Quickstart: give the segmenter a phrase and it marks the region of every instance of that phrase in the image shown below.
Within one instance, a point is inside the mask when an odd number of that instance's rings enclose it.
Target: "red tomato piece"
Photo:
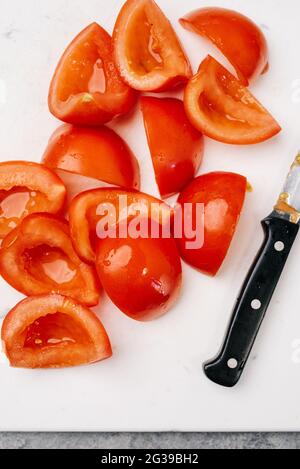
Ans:
[[[112,357],[112,351],[109,339],[103,325],[94,313],[82,305],[69,298],[55,294],[50,295],[27,298],[14,307],[5,318],[2,326],[1,337],[5,352],[12,367],[21,368],[58,368],[75,366],[97,362]]]
[[[175,241],[171,238],[159,239],[145,238],[133,239],[129,237],[125,239],[108,239],[99,241],[97,252],[96,265],[99,277],[106,292],[115,305],[128,316],[139,321],[148,321],[156,318],[167,312],[178,298],[182,279],[182,271],[180,258],[177,250]]]
[[[51,113],[60,120],[76,125],[93,126],[98,126],[110,121],[115,117],[128,113],[136,103],[137,94],[123,82],[114,63],[112,39],[108,33],[97,23],[93,23],[80,33],[67,48],[58,65],[51,83],[49,94],[49,108]]]
[[[268,67],[268,49],[267,42],[264,35],[258,26],[251,20],[245,16],[235,11],[222,8],[209,7],[196,10],[180,19],[181,25],[186,29],[199,34],[207,38],[217,46],[235,68],[241,82],[246,86],[255,78],[266,71]]]
[[[15,228],[26,215],[36,212],[46,212],[54,214],[59,213],[62,209],[64,205],[66,197],[66,189],[60,178],[53,172],[44,166],[39,164],[19,161],[0,163],[0,241],[11,231]]]
[[[232,173],[213,172],[196,178],[182,193],[179,197],[178,202],[182,207],[186,204],[193,203],[193,225],[196,226],[196,212],[195,208],[197,203],[204,204],[204,243],[203,247],[195,249],[187,249],[187,242],[191,241],[184,236],[176,241],[182,257],[187,263],[208,275],[215,276],[219,270],[226,256],[236,229],[244,201],[247,188],[247,182],[246,178],[240,175]]]
[[[127,84],[136,90],[161,92],[169,90],[181,84],[185,84],[191,75],[191,67],[178,38],[169,21],[153,0],[127,0],[120,12],[116,23],[113,35],[115,50],[115,60],[121,75]]]
[[[74,250],[70,236],[67,222],[47,214],[34,214],[25,218],[16,230],[12,232],[4,239],[0,253],[0,272],[4,279],[15,289],[28,296],[56,293],[71,297],[88,306],[94,306],[99,303],[100,289],[94,269],[81,261]]]
[[[106,127],[96,129],[75,127],[70,125],[63,125],[56,130],[50,139],[49,143],[43,156],[42,161],[47,167],[70,172],[83,176],[100,180],[107,183],[130,189],[139,189],[140,185],[140,173],[138,161],[124,140],[112,130]]]
[[[184,108],[183,102],[177,99],[167,98],[142,97],[142,108],[147,136],[153,162],[157,183],[162,197],[165,198],[173,195],[183,190],[186,185],[194,178],[199,168],[202,161],[204,144],[203,141],[203,135],[192,126],[187,117]]]
[[[101,204],[111,204],[115,208],[116,218],[115,222],[118,223],[124,218],[130,218],[130,214],[141,213],[145,210],[147,211],[146,215],[150,214],[160,223],[169,222],[172,218],[173,214],[171,208],[166,204],[159,200],[144,193],[123,191],[115,188],[103,189],[102,188],[84,192],[75,197],[72,202],[69,209],[69,218],[71,235],[75,249],[80,257],[86,262],[93,263],[95,260],[95,248],[97,240],[96,231],[97,224],[102,217],[97,210]],[[122,212],[122,203],[121,198],[125,198],[128,210],[128,217],[126,213]]]
[[[224,143],[244,145],[249,144],[255,144],[267,140],[280,132],[281,128],[271,115],[237,79],[212,57],[208,56],[201,64],[198,72],[189,82],[186,89],[184,102],[187,115],[193,125],[207,136]]]

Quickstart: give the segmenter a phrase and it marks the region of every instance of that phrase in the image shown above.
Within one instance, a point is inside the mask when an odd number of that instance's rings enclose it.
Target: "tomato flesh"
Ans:
[[[68,344],[80,342],[81,343],[87,344],[91,343],[88,334],[78,325],[74,319],[63,313],[57,313],[59,312],[42,317],[36,320],[26,328],[24,346],[33,349],[40,349],[45,346],[55,346],[64,343]]]
[[[179,41],[170,23],[158,6],[153,0],[127,0],[121,10],[116,23],[113,36],[115,51],[115,60],[121,75],[128,85],[137,90],[146,91],[166,91],[186,82],[191,75],[191,67]]]
[[[5,352],[10,362],[11,366],[19,368],[60,368],[92,363],[109,358],[112,354],[111,344],[104,328],[100,321],[94,313],[80,304],[69,298],[55,294],[41,296],[36,296],[25,299],[9,312],[4,320],[1,331],[1,337]]]
[[[133,191],[124,191],[114,188],[109,189],[97,189],[84,192],[75,197],[70,206],[69,211],[69,218],[71,235],[75,249],[80,257],[86,262],[93,263],[95,260],[95,247],[98,240],[96,233],[97,224],[102,217],[97,210],[101,204],[110,204],[115,210],[116,217],[115,224],[125,219],[130,218],[130,214],[138,214],[146,210],[162,224],[169,222],[172,217],[172,210],[168,205],[157,199],[141,192]],[[128,211],[129,212],[122,215],[121,198],[125,199]]]
[[[251,20],[245,16],[235,11],[222,8],[209,7],[196,10],[181,18],[180,22],[184,28],[199,34],[211,40],[221,51],[236,69],[240,81],[246,86],[255,78],[266,71],[268,67],[268,49],[267,42],[264,35],[258,26]]]
[[[16,228],[22,219],[27,215],[31,213],[42,212],[47,212],[55,214],[60,212],[65,204],[66,196],[66,189],[63,183],[59,177],[45,166],[34,163],[24,162],[4,162],[0,164],[0,241],[4,239],[6,235]]]
[[[185,236],[177,240],[177,244],[182,258],[189,264],[207,275],[215,276],[221,267],[227,254],[236,229],[244,201],[247,188],[247,182],[246,178],[238,174],[230,173],[215,172],[198,177],[183,191],[179,197],[178,202],[183,208],[185,204],[192,204],[193,209],[192,216],[194,229],[196,226],[196,204],[200,203],[204,205],[204,243],[202,247],[193,249],[187,248],[187,242],[192,241]]]
[[[133,239],[129,237],[125,239],[108,239],[99,241],[97,250],[96,265],[99,277],[105,291],[116,306],[129,317],[139,321],[148,321],[156,318],[167,312],[177,299],[180,290],[182,273],[180,259],[174,239],[157,239],[147,238]]]
[[[212,57],[208,56],[202,63],[197,74],[191,79],[186,88],[184,102],[187,115],[192,124],[210,138],[226,143],[243,145],[248,144],[255,144],[267,140],[280,132],[281,127],[269,113],[237,79]]]
[[[183,102],[177,99],[167,98],[162,99],[150,97],[141,97],[145,127],[155,172],[157,183],[162,197],[166,198],[180,192],[195,176],[202,162],[204,142],[202,133],[198,131],[192,126],[187,117],[184,108]]]
[[[73,280],[77,274],[77,267],[62,250],[45,245],[39,245],[37,247],[25,250],[22,254],[24,266],[27,272],[34,277],[39,278],[47,283],[53,283],[54,286],[67,284]]]
[[[80,33],[67,48],[57,67],[56,71],[51,83],[49,94],[49,107],[52,114],[61,120],[75,125],[98,126],[108,122],[118,116],[128,113],[136,103],[137,94],[121,80],[117,69],[114,63],[112,41],[108,33],[98,24],[93,23]]]
[[[28,296],[52,293],[57,293],[69,296],[89,306],[95,306],[99,303],[100,290],[94,269],[81,261],[74,250],[70,236],[68,224],[61,220],[46,214],[35,214],[27,217],[22,221],[18,228],[9,234],[4,240],[0,254],[0,272],[4,279],[15,289]]]
[[[69,125],[63,125],[56,130],[50,139],[49,143],[43,156],[42,161],[46,166],[52,169],[57,169],[96,179],[114,185],[130,189],[139,189],[140,185],[140,174],[138,161],[124,140],[112,130],[106,127],[102,127],[98,129],[82,128]]]

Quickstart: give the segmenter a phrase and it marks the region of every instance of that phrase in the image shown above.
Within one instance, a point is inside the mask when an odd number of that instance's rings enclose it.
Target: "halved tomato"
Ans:
[[[66,197],[66,189],[61,179],[53,172],[44,166],[36,163],[15,161],[0,163],[0,241],[11,231],[15,228],[26,215],[36,212],[46,212],[54,214],[59,213],[62,209],[64,205]]]
[[[180,195],[178,201],[182,208],[187,204],[192,204],[192,215],[193,229],[204,229],[204,243],[202,247],[198,247],[192,248],[190,243],[195,239],[190,239],[184,234],[182,238],[177,238],[177,244],[182,257],[187,263],[208,275],[215,276],[219,270],[226,256],[236,229],[244,201],[247,188],[247,181],[245,177],[234,173],[214,172],[196,178]],[[196,211],[196,204],[204,204],[204,226],[197,228]],[[183,215],[184,226],[186,221]]]
[[[245,16],[235,11],[222,8],[210,7],[198,9],[192,12],[180,19],[181,25],[185,28],[209,39],[217,46],[235,68],[241,82],[246,86],[255,78],[266,71],[268,67],[268,48],[266,39],[260,28],[251,20]]]
[[[110,208],[114,208],[115,220],[110,220],[111,224],[116,225],[132,216],[141,214],[147,216],[151,216],[160,224],[169,223],[172,219],[173,213],[170,207],[159,200],[146,194],[135,191],[129,192],[114,188],[104,189],[101,188],[84,192],[75,197],[72,202],[69,209],[69,219],[71,235],[75,248],[80,258],[86,262],[93,263],[95,260],[95,248],[97,241],[97,223],[105,216],[109,216]]]
[[[136,103],[137,94],[122,81],[114,62],[112,40],[109,34],[97,23],[93,23],[80,33],[67,48],[58,65],[51,83],[49,94],[49,104],[50,112],[60,120],[76,125],[93,126],[99,126],[111,120],[115,117],[128,113]]]
[[[139,189],[140,185],[140,174],[138,161],[126,143],[121,137],[108,127],[103,127],[95,129],[75,127],[70,125],[65,124],[58,128],[51,137],[49,143],[43,156],[42,161],[47,167],[57,170],[57,169],[100,180],[106,183],[130,189]]]
[[[279,133],[281,128],[271,115],[237,79],[212,57],[208,56],[201,64],[198,72],[189,82],[186,88],[184,101],[186,113],[192,124],[206,135],[214,139],[225,143],[242,145],[259,143],[268,139]]]
[[[81,261],[74,250],[70,236],[67,222],[47,214],[34,214],[28,216],[22,221],[17,229],[12,232],[4,239],[0,253],[0,273],[7,282],[14,288],[27,296],[57,293],[69,296],[88,306],[94,306],[98,304],[100,295],[100,289],[94,269]]]
[[[166,91],[187,82],[191,75],[191,67],[178,38],[169,21],[153,0],[127,0],[120,12],[114,30],[113,36],[115,51],[115,60],[121,75],[128,85],[137,90],[146,91]]]
[[[21,368],[58,368],[75,366],[97,362],[112,357],[112,351],[109,339],[103,325],[94,313],[72,299],[55,294],[50,295],[27,298],[14,307],[5,318],[2,326],[1,337],[5,352],[12,367]]]
[[[187,117],[184,108],[183,102],[177,99],[169,98],[142,97],[141,100],[146,132],[151,153],[157,182],[161,196],[164,198],[171,196],[181,191],[195,176],[202,162],[204,142],[202,133],[198,131],[192,126]]]
[[[167,312],[175,302],[179,295],[182,278],[182,272],[181,263],[174,239],[160,238],[156,239],[148,238],[133,239],[128,237],[124,239],[107,239],[99,241],[97,250],[96,265],[99,277],[106,292],[115,305],[128,316],[139,321],[148,321],[156,318]]]

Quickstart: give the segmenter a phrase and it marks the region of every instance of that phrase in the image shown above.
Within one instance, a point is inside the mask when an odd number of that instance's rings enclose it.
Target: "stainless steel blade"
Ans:
[[[283,190],[280,195],[277,203],[274,208],[277,213],[288,216],[289,220],[294,223],[300,223],[300,153],[299,153],[293,163],[284,185]]]

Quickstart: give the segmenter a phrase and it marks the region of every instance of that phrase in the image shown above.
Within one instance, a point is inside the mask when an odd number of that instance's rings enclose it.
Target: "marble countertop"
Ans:
[[[50,433],[0,433],[0,449],[141,449],[232,449],[300,449],[300,433],[206,433],[166,433],[162,434],[158,433],[119,433],[115,434],[109,433]]]

